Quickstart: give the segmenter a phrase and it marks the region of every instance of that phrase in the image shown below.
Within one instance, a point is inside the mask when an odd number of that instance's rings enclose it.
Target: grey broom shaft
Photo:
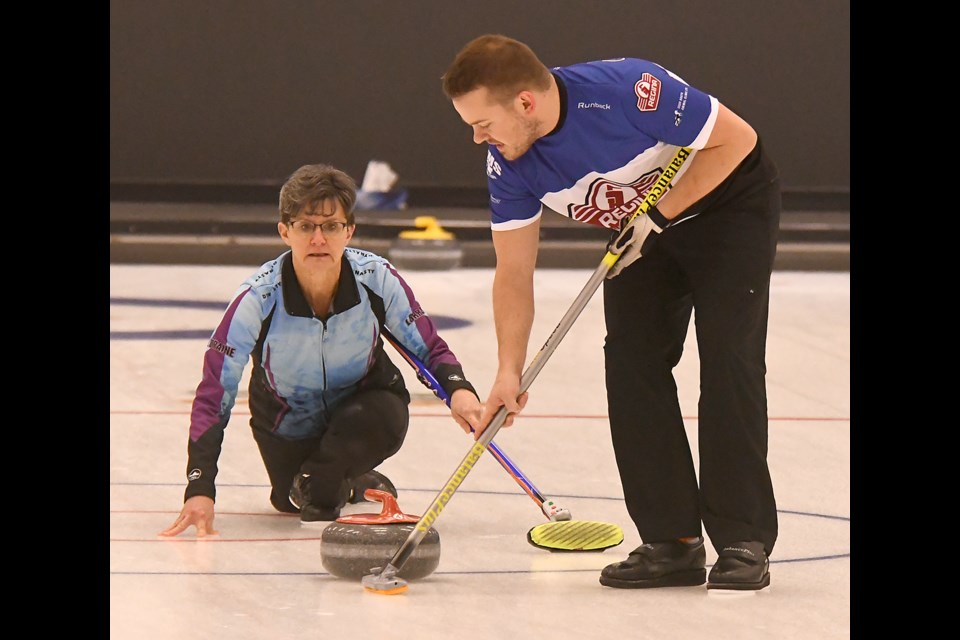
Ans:
[[[610,268],[603,261],[596,269],[586,284],[526,370],[521,377],[520,386],[520,393],[527,391],[551,355],[589,302],[604,279]],[[489,427],[481,436],[480,441],[485,443],[490,441],[494,435],[484,441]]]

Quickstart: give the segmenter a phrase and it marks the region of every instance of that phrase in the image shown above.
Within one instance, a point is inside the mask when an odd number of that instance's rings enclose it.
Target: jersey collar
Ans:
[[[543,137],[548,137],[554,135],[562,128],[567,114],[568,106],[567,90],[566,89],[565,84],[561,77],[555,73],[551,72],[556,81],[559,93],[560,112],[557,124],[551,131]]]
[[[303,293],[302,289],[294,271],[291,251],[282,257],[281,274],[282,282],[287,284],[282,287],[284,305],[287,312],[293,316],[312,318],[314,314]],[[338,289],[333,302],[333,313],[338,314],[355,306],[360,303],[359,291],[352,267],[344,252],[341,261],[341,267]]]

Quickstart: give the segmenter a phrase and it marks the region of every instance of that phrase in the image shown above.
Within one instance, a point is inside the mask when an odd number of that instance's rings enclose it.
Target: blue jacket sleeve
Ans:
[[[382,273],[382,290],[385,309],[385,324],[399,341],[419,358],[434,376],[449,397],[458,389],[468,389],[477,396],[476,390],[466,378],[462,366],[445,341],[439,335],[435,324],[417,300],[404,278],[388,263]]]
[[[209,341],[203,358],[202,375],[192,405],[188,445],[187,484],[185,500],[196,495],[203,495],[216,499],[215,482],[225,429],[236,400],[240,379],[258,338],[263,315],[261,305],[249,286],[244,286],[238,292],[225,312]]]

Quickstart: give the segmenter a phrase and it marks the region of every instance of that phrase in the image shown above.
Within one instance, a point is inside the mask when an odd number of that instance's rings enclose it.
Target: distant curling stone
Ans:
[[[388,255],[391,262],[400,269],[423,270],[447,270],[459,267],[462,263],[464,253],[454,234],[443,229],[435,217],[427,216],[418,216],[413,223],[420,229],[401,231],[396,239],[391,244]]]
[[[359,581],[376,569],[383,569],[414,530],[419,517],[401,512],[395,498],[389,493],[369,488],[364,495],[369,500],[383,502],[383,508],[380,514],[366,513],[343,516],[326,526],[322,533],[320,550],[322,566],[333,576]],[[428,576],[438,568],[440,557],[440,541],[439,532],[431,527],[398,571],[397,576],[406,580],[417,580]]]

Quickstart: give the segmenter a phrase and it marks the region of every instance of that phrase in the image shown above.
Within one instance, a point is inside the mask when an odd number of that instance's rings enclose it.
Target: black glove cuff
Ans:
[[[466,379],[461,366],[446,364],[441,364],[436,367],[435,377],[447,395],[452,400],[452,396],[455,391],[462,388],[468,390],[479,398],[479,396],[472,384]]]
[[[647,212],[647,214],[654,223],[662,229],[666,229],[672,222],[664,217],[659,211],[656,206],[651,206]]]
[[[216,500],[216,490],[215,485],[211,482],[206,482],[190,481],[184,491],[184,502],[190,498],[200,495]]]

